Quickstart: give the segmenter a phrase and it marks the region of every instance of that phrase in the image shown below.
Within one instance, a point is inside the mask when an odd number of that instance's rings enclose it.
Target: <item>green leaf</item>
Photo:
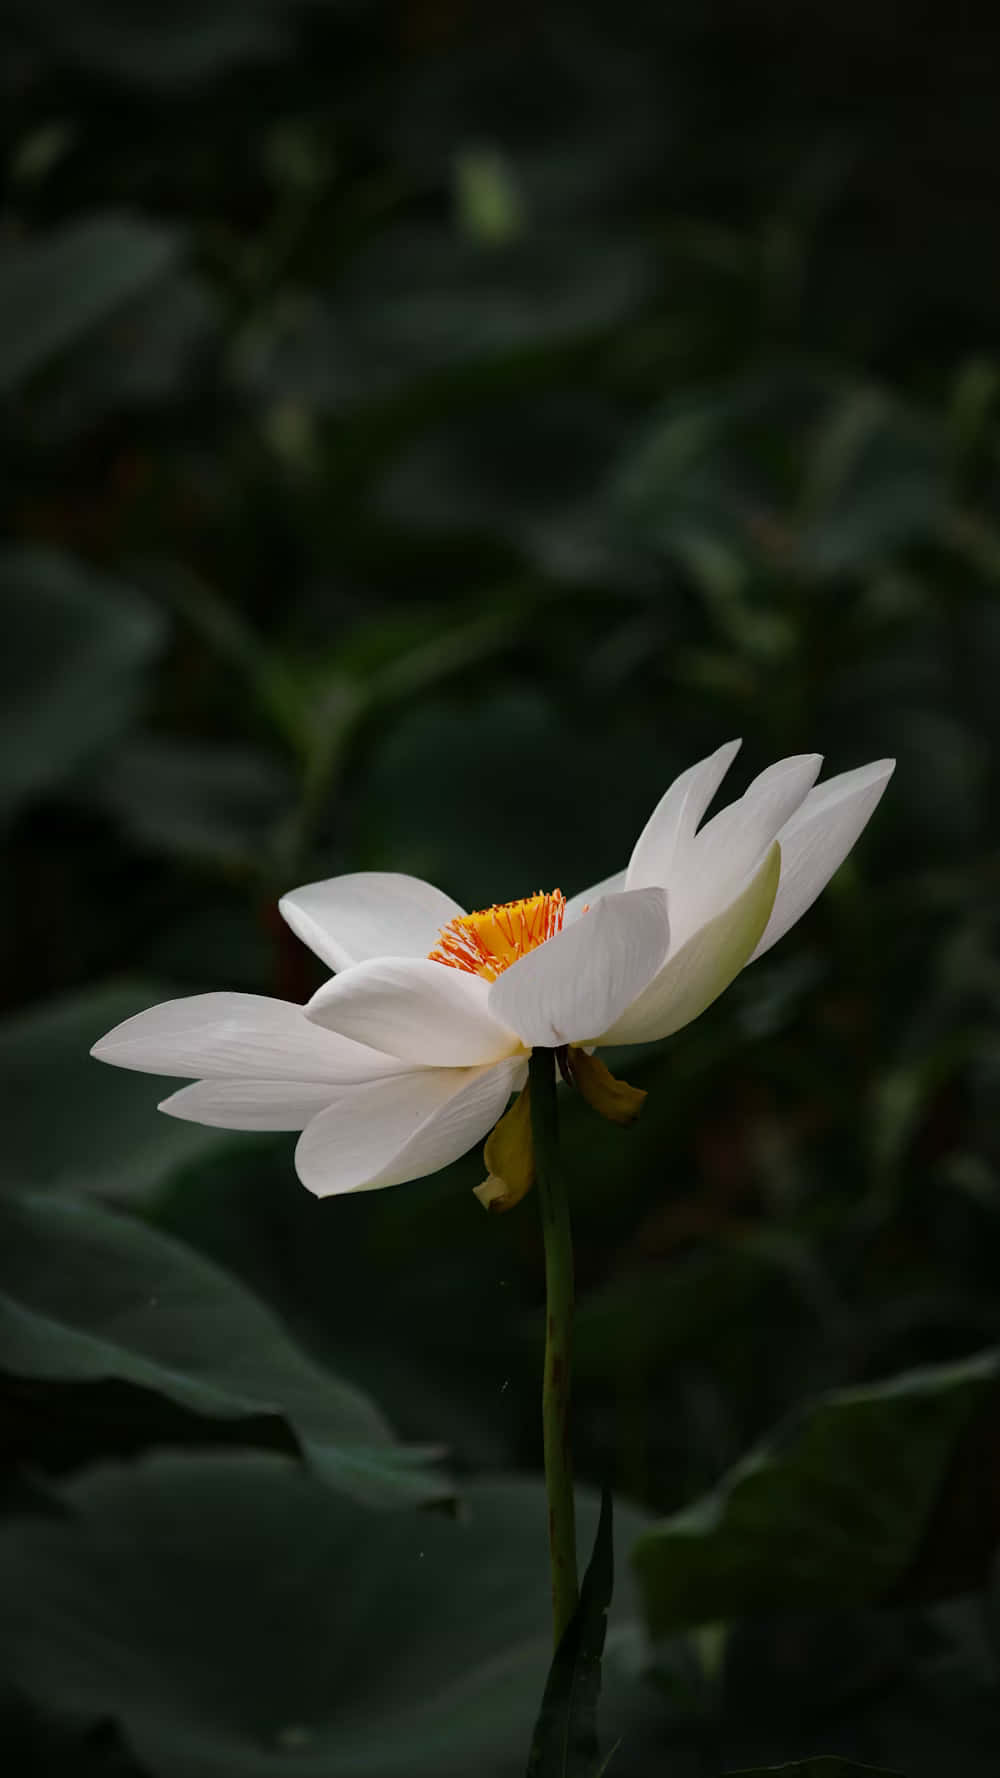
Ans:
[[[891,1773],[883,1766],[856,1766],[853,1760],[839,1760],[821,1755],[813,1760],[792,1760],[791,1766],[743,1766],[734,1773],[726,1773],[726,1778],[770,1778],[781,1778],[781,1774],[785,1774],[785,1778],[900,1778],[900,1773]]]
[[[421,532],[481,532],[509,543],[556,579],[595,580],[621,569],[629,554],[621,535],[610,536],[602,489],[613,450],[620,440],[623,427],[613,409],[589,396],[545,392],[481,414],[464,415],[422,432],[389,466],[377,493],[379,509],[391,520]]]
[[[811,452],[804,491],[801,547],[807,567],[820,574],[854,573],[916,541],[930,537],[946,516],[948,493],[940,436],[871,390],[862,388],[845,395],[828,417]]]
[[[600,1778],[597,1713],[601,1681],[601,1664],[614,1579],[614,1559],[612,1525],[612,1497],[606,1488],[602,1494],[600,1519],[591,1559],[581,1588],[579,1604],[562,1637],[549,1671],[527,1769],[527,1778]]]
[[[245,64],[262,61],[270,65],[288,51],[291,5],[283,7],[272,0],[214,0],[210,9],[194,0],[178,0],[169,7],[152,7],[140,18],[112,0],[93,0],[74,8],[53,7],[54,18],[45,19],[50,7],[32,9],[33,20],[40,9],[57,48],[60,62],[77,63],[86,72],[155,94],[189,94],[200,85],[235,73]]]
[[[186,1164],[248,1139],[156,1114],[156,1104],[177,1083],[102,1065],[89,1056],[90,1045],[118,1023],[147,1006],[172,997],[175,990],[150,982],[114,984],[48,1002],[19,1014],[0,1025],[0,1096],[7,1176],[19,1184],[83,1188],[108,1197],[149,1198]]]
[[[596,798],[607,811],[600,837],[610,871],[626,853],[656,800],[662,769],[648,748],[626,775],[616,770],[607,730],[598,737],[591,726],[569,722],[528,682],[497,673],[491,677],[491,697],[414,699],[377,738],[361,786],[374,837],[358,853],[366,867],[402,869],[444,884],[469,906],[481,906],[523,894],[535,880],[557,883],[567,894],[593,880],[595,869],[593,807]],[[554,825],[551,788],[537,761],[572,756],[574,768],[559,781],[559,826]],[[454,821],[454,809],[476,811],[487,783],[490,795],[490,819],[475,821],[475,845],[471,847],[468,825]],[[447,761],[448,798],[427,798],[424,787],[440,780],[442,759]]]
[[[0,1680],[0,1741],[9,1768],[21,1778],[50,1778],[57,1773],[72,1773],[73,1778],[149,1778],[126,1751],[117,1732],[101,1724],[90,1735],[81,1735],[79,1725],[60,1719],[54,1720],[43,1704],[35,1706]]]
[[[343,267],[334,301],[313,292],[246,341],[239,368],[252,394],[266,399],[304,403],[310,411],[337,411],[361,402],[396,399],[423,379],[481,375],[493,363],[567,346],[614,326],[648,300],[653,262],[640,242],[580,229],[522,235],[489,246],[439,228],[398,225],[376,235]]]
[[[675,1363],[690,1353],[707,1354],[714,1341],[747,1337],[747,1324],[752,1323],[759,1304],[767,1302],[771,1313],[804,1297],[809,1280],[807,1259],[792,1235],[750,1230],[674,1258],[669,1289],[664,1289],[660,1274],[631,1273],[612,1279],[582,1298],[577,1318],[574,1352],[587,1375],[615,1381],[630,1369],[636,1373],[654,1364]]]
[[[450,1490],[426,1469],[426,1452],[398,1446],[381,1414],[366,1396],[316,1363],[295,1345],[275,1315],[231,1276],[178,1241],[124,1214],[53,1195],[0,1199],[0,1342],[6,1374],[50,1382],[123,1382],[159,1394],[200,1415],[224,1419],[278,1415],[288,1424],[314,1469],[325,1481],[367,1504],[390,1504],[439,1497]]]
[[[549,1610],[544,1489],[534,1479],[469,1485],[456,1521],[434,1514],[373,1514],[330,1492],[293,1461],[269,1453],[191,1456],[173,1454],[89,1471],[60,1490],[70,1518],[21,1520],[0,1537],[0,1657],[12,1683],[51,1709],[118,1724],[131,1751],[159,1778],[436,1778],[518,1778],[545,1665]],[[584,1489],[580,1504],[584,1535],[595,1525],[595,1504]]]
[[[177,240],[156,225],[126,214],[106,214],[73,221],[6,251],[0,276],[0,395],[5,394],[143,291],[175,265],[180,253]]]
[[[219,342],[222,322],[218,300],[209,283],[182,268],[165,274],[88,332],[81,348],[60,359],[57,372],[34,384],[23,420],[26,439],[31,450],[53,453],[126,412],[131,430],[148,421],[150,408],[176,407],[203,387],[210,352]]]
[[[778,1778],[838,1778],[901,1778],[900,1774],[881,1768],[863,1765],[829,1756],[820,1756],[815,1758],[775,1766],[744,1768],[726,1774],[726,1778]]]
[[[57,553],[39,548],[0,553],[0,601],[4,610],[5,641],[0,668],[0,815],[51,787],[75,771],[126,727],[142,695],[147,670],[163,644],[166,629],[158,611],[135,592]]]
[[[775,1441],[744,1458],[711,1495],[643,1533],[632,1553],[650,1624],[657,1634],[746,1613],[862,1603],[884,1599],[911,1562],[936,1502],[958,1440],[973,1415],[996,1391],[1000,1359],[993,1351],[956,1364],[913,1371],[879,1384],[829,1394],[800,1412]]]
[[[295,790],[289,773],[271,755],[259,750],[217,742],[211,745],[173,737],[132,737],[113,760],[104,764],[94,791],[100,804],[118,817],[140,844],[166,854],[193,857],[223,870],[258,871],[273,845],[276,826],[294,804]]]

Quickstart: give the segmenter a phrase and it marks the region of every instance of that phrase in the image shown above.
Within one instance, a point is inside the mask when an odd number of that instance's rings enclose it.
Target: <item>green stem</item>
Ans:
[[[575,1520],[569,1428],[574,1287],[573,1253],[568,1201],[559,1161],[555,1050],[535,1048],[530,1061],[530,1095],[536,1178],[542,1221],[545,1257],[547,1313],[542,1409],[545,1471],[549,1513],[549,1534],[553,1607],[553,1635],[556,1648],[578,1603]]]

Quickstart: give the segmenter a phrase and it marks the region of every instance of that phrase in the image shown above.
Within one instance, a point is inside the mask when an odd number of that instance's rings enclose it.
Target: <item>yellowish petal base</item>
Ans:
[[[617,1079],[597,1057],[576,1046],[571,1046],[567,1053],[567,1068],[574,1084],[588,1104],[608,1120],[621,1125],[633,1123],[640,1113],[647,1095],[645,1090],[635,1088],[623,1081]]]
[[[487,1139],[484,1150],[484,1157],[489,1175],[475,1190],[475,1195],[486,1209],[496,1212],[511,1210],[535,1184],[535,1167],[532,1137],[529,1087],[525,1086],[512,1106],[499,1121]]]

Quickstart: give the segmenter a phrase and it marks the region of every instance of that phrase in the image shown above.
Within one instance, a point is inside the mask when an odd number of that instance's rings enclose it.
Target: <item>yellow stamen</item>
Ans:
[[[549,893],[539,892],[532,896],[457,917],[441,929],[439,943],[429,955],[431,960],[495,981],[510,965],[562,930],[566,897],[557,889]]]

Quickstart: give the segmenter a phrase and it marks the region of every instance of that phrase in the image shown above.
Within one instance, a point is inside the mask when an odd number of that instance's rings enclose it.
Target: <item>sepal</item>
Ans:
[[[535,1184],[535,1165],[530,1112],[530,1086],[526,1085],[512,1105],[491,1131],[484,1148],[484,1157],[488,1171],[487,1177],[474,1191],[482,1206],[492,1212],[508,1211],[517,1205]]]
[[[622,1125],[630,1124],[639,1116],[647,1095],[645,1090],[636,1088],[614,1077],[599,1058],[576,1046],[569,1046],[566,1058],[567,1071],[572,1083],[591,1107],[610,1121]]]

